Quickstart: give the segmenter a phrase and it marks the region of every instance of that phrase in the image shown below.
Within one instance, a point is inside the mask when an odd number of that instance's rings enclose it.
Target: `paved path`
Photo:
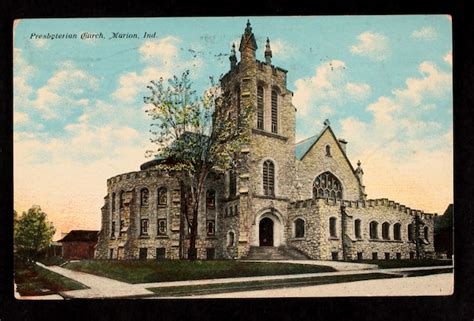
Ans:
[[[46,266],[37,262],[38,265],[44,268],[74,280],[87,286],[90,289],[86,289],[60,292],[60,295],[69,298],[105,298],[126,297],[143,296],[141,295],[153,294],[149,291],[142,286],[138,286],[131,284],[111,279],[77,271],[67,269],[57,266]]]
[[[402,275],[404,271],[443,269],[453,267],[448,266],[409,268],[401,268],[377,270],[373,269],[368,270],[360,269],[353,271],[348,270],[332,272],[283,275],[263,276],[232,278],[195,280],[188,281],[160,282],[131,284],[99,276],[67,269],[57,266],[45,266],[40,263],[36,263],[44,268],[79,282],[89,287],[89,289],[77,290],[61,292],[60,294],[67,298],[108,298],[131,297],[141,297],[152,296],[153,292],[147,290],[148,288],[159,287],[165,287],[191,285],[221,284],[230,283],[287,279],[295,279],[313,277],[333,276],[340,275],[351,275],[373,273],[386,273]],[[233,297],[243,297],[248,293],[252,293],[256,291],[248,291],[250,292],[227,293]],[[271,290],[271,293],[278,293],[283,290]],[[269,291],[264,291],[265,295],[268,295]],[[295,290],[300,288],[291,288]],[[339,287],[341,285],[334,285]]]
[[[453,272],[433,275],[390,279],[381,279],[332,284],[275,289],[215,294],[197,296],[181,297],[185,299],[194,298],[273,298],[296,297],[346,297],[353,296],[357,297],[370,296],[420,296],[431,295],[436,296],[449,295],[453,294],[454,284]]]

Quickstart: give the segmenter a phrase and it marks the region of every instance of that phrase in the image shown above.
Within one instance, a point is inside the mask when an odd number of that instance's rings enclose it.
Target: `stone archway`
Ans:
[[[284,236],[284,224],[281,217],[277,211],[273,210],[268,210],[260,212],[262,214],[257,214],[255,222],[254,227],[252,246],[273,246],[277,247],[285,243]]]
[[[274,224],[273,220],[267,217],[266,217],[262,219],[261,218],[259,225],[259,246],[273,246],[274,244]]]

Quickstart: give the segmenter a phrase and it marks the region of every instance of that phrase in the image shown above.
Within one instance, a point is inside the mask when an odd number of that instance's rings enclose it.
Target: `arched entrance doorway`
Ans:
[[[267,217],[265,217],[260,221],[259,226],[259,245],[262,246],[273,246],[274,244],[274,225],[273,220]]]

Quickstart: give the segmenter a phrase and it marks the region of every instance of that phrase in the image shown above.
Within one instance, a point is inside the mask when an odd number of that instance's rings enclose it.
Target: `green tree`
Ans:
[[[247,124],[251,114],[252,106],[236,106],[235,102],[240,100],[214,83],[211,78],[211,87],[201,96],[197,95],[189,78],[189,71],[185,71],[180,77],[175,76],[166,82],[162,79],[153,82],[147,87],[150,91],[149,96],[144,97],[144,101],[151,107],[146,111],[152,120],[151,141],[156,144],[156,149],[148,152],[150,156],[154,156],[166,160],[159,165],[161,169],[176,173],[181,185],[181,191],[185,193],[183,208],[182,212],[189,231],[189,242],[188,259],[196,259],[196,245],[198,214],[205,192],[206,180],[211,172],[224,172],[228,170],[238,170],[244,163],[239,150],[248,143],[249,134]]]
[[[51,222],[47,221],[47,214],[41,210],[40,206],[34,205],[27,212],[23,212],[19,218],[15,220],[14,229],[14,243],[17,254],[22,258],[28,260],[33,260],[37,258],[40,251],[48,247],[55,232],[55,228]],[[14,215],[17,214],[15,210]]]

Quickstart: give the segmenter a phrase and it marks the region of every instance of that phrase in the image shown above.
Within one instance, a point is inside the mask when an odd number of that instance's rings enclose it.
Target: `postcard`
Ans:
[[[20,19],[14,23],[14,229],[15,293],[16,299],[141,298],[237,298],[399,296],[451,295],[454,291],[453,214],[453,125],[452,28],[450,15],[391,15],[383,16],[298,16],[244,17]]]

